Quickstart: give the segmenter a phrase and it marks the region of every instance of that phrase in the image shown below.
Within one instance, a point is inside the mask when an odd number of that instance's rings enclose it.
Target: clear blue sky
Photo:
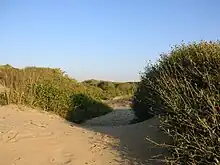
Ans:
[[[220,0],[0,0],[0,56],[1,64],[10,64],[16,67],[35,66],[54,67],[58,67],[64,70],[73,77],[79,80],[95,78],[94,79],[116,80],[114,81],[139,80],[139,71],[142,71],[148,60],[156,61],[160,53],[169,51],[171,46],[175,44],[180,44],[183,39],[186,42],[204,40],[217,40],[220,36]]]

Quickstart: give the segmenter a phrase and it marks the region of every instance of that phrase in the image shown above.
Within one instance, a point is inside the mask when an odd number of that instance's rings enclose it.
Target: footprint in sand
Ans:
[[[16,142],[17,141],[17,137],[19,133],[19,132],[12,130],[9,131],[5,133],[3,133],[2,138],[3,142],[7,142],[5,143],[10,142]]]
[[[70,153],[66,152],[67,153],[63,153],[59,154],[53,156],[55,157],[50,158],[49,161],[50,164],[59,165],[69,165],[71,164],[73,159],[74,159],[74,155]]]

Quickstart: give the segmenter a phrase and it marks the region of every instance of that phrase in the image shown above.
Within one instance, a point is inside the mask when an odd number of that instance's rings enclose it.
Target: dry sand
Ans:
[[[82,125],[91,125],[96,126],[94,125],[111,126],[128,125],[135,117],[133,111],[128,108],[124,107],[118,107],[112,112],[107,114],[100,117],[97,117],[90,120],[88,120]]]
[[[153,149],[151,144],[148,143],[145,139],[146,136],[150,136],[155,140],[164,140],[163,134],[156,128],[151,125],[158,125],[156,118],[142,123],[124,126],[95,126],[87,125],[79,126],[68,122],[55,115],[28,108],[9,105],[10,106],[0,107],[0,165],[86,165],[137,165],[146,164],[150,157],[156,154],[163,153],[164,149]]]

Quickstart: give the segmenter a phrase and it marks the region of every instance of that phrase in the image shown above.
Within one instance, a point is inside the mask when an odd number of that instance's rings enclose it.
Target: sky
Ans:
[[[65,71],[72,77],[80,81],[87,79],[98,79],[114,81],[136,81],[140,78],[139,74],[144,68],[149,60],[155,62],[161,53],[170,51],[171,46],[179,44],[183,41],[186,43],[194,41],[207,40],[217,40],[220,36],[220,0],[126,0],[0,0],[0,64],[9,64],[15,67],[35,66],[46,67],[60,68]]]

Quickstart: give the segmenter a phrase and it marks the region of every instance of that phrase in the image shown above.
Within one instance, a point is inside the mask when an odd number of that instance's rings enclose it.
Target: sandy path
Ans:
[[[128,110],[130,109],[125,107],[120,107],[118,108],[114,108],[116,109],[112,112],[107,114],[100,117],[98,117],[88,120],[82,124],[85,125],[91,125],[95,126],[99,125],[106,126],[111,126],[128,125],[135,117],[135,116],[132,110]]]
[[[80,127],[69,123],[55,115],[23,107],[20,109],[16,106],[11,106],[0,107],[0,165],[86,165],[84,164],[93,165],[133,165],[137,164],[140,165],[145,160],[157,152],[150,150],[150,145],[143,139],[148,133],[158,137],[158,132],[151,128],[148,129],[150,123],[145,123],[121,127],[87,126]],[[149,151],[145,150],[148,146]]]

